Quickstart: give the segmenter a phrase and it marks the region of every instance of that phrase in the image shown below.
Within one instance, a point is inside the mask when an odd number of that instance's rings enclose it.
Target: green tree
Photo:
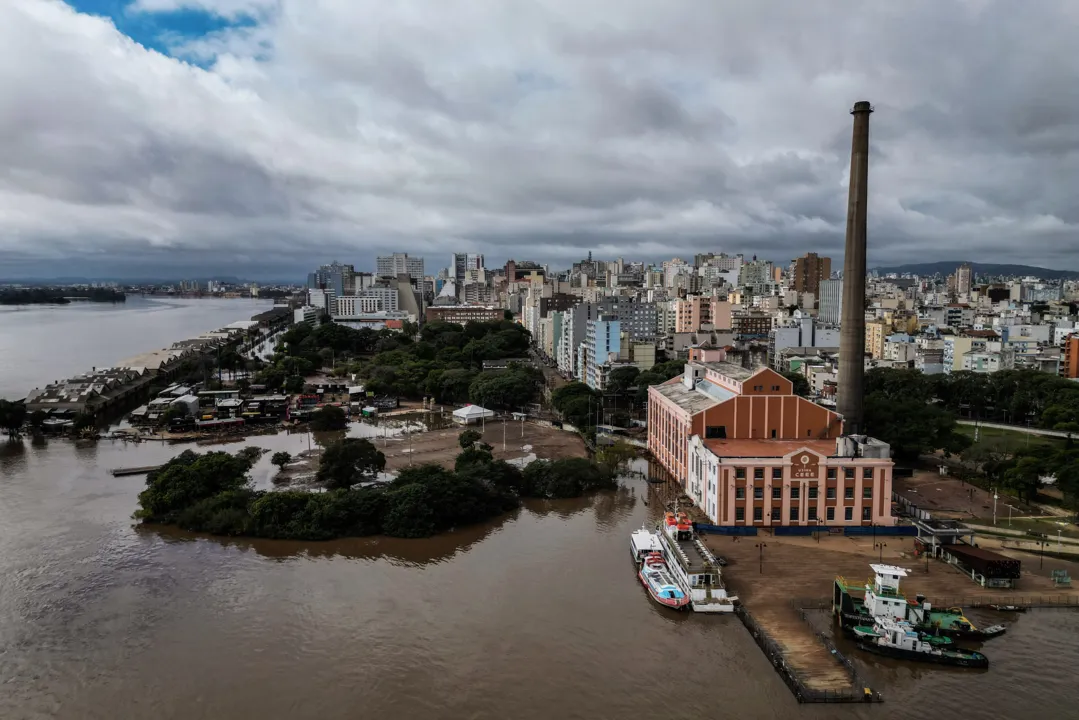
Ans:
[[[372,479],[385,468],[385,456],[369,440],[360,438],[347,438],[329,446],[321,456],[317,477],[318,481],[331,489],[347,489],[358,483]]]
[[[280,470],[283,470],[291,462],[292,458],[291,454],[286,451],[278,451],[273,454],[270,462]]]
[[[48,414],[43,410],[38,409],[29,414],[29,423],[34,433],[39,435],[43,430],[44,424],[48,417]]]
[[[469,448],[482,439],[482,435],[477,431],[471,429],[467,429],[460,433],[458,438],[460,447],[463,449]]]
[[[1017,458],[1013,465],[1003,473],[1003,480],[1006,487],[1013,492],[1022,501],[1031,502],[1036,498],[1040,485],[1040,477],[1046,473],[1045,462],[1042,458],[1028,455]]]
[[[74,431],[78,432],[85,429],[93,428],[96,424],[96,419],[91,413],[85,412],[80,412],[75,415],[72,420],[72,427]]]
[[[339,407],[328,405],[315,411],[312,415],[310,425],[312,430],[318,432],[337,431],[346,429],[348,424],[348,419],[344,411]]]
[[[146,488],[139,495],[141,510],[139,514],[143,519],[166,523],[175,521],[178,513],[200,501],[229,490],[239,490],[245,488],[249,481],[247,474],[250,468],[249,460],[223,452],[212,452],[200,455],[190,451],[186,451],[147,475]]]
[[[609,392],[627,395],[635,388],[641,370],[634,366],[622,366],[612,369],[608,376],[606,388]]]
[[[165,423],[170,424],[176,421],[182,420],[190,416],[189,408],[185,405],[181,403],[175,403],[170,405],[163,418]]]
[[[794,394],[804,397],[809,397],[811,393],[811,388],[805,374],[787,371],[781,373],[784,377],[792,382]]]
[[[864,402],[865,424],[867,433],[890,444],[893,456],[904,459],[915,459],[921,454],[941,450],[953,454],[960,454],[970,443],[969,438],[958,432],[954,415],[915,396],[907,397],[891,397],[879,391],[869,395]]]
[[[298,375],[289,375],[285,381],[284,386],[285,392],[291,394],[298,394],[303,392],[305,383],[303,377]]]
[[[26,419],[27,409],[24,403],[4,400],[0,400],[0,428],[4,429],[9,436],[13,437],[17,435]]]
[[[522,407],[535,399],[538,389],[537,379],[533,373],[519,368],[484,372],[474,379],[469,389],[469,401],[487,408],[514,409]]]

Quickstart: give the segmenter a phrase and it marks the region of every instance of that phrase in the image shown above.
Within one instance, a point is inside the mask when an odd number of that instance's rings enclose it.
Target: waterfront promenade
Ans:
[[[984,608],[988,603],[1079,607],[1079,588],[1054,588],[1049,571],[1065,569],[1075,578],[1079,573],[1079,563],[1006,549],[1000,550],[1023,561],[1023,573],[1016,589],[982,588],[952,566],[937,560],[926,561],[913,556],[913,539],[905,537],[882,537],[885,548],[875,548],[872,537],[822,536],[818,542],[815,538],[760,535],[752,537],[707,536],[706,542],[713,552],[729,560],[722,577],[729,590],[736,594],[766,634],[781,648],[782,660],[807,689],[818,692],[847,693],[856,698],[863,690],[817,634],[831,627],[830,612],[833,581],[837,574],[856,582],[871,575],[869,564],[882,561],[912,569],[902,588],[907,595],[923,594],[937,606],[963,605],[978,626],[1009,622],[1009,616]],[[836,646],[859,666],[859,658],[853,644],[841,638],[834,638]],[[985,645],[985,652],[992,657],[993,642]]]

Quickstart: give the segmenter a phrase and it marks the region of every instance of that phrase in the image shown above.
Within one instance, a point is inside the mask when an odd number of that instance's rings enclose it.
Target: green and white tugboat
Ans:
[[[980,652],[953,646],[950,638],[917,632],[909,622],[883,616],[876,619],[872,626],[854,626],[853,631],[859,648],[865,651],[885,656],[908,660],[972,668],[988,668],[988,658]]]
[[[908,575],[906,568],[872,563],[871,568],[874,572],[873,580],[858,588],[841,576],[836,576],[833,593],[833,609],[844,630],[849,633],[857,626],[871,626],[877,616],[884,615],[909,622],[917,632],[959,640],[983,641],[1003,634],[1007,628],[1000,624],[982,628],[976,627],[963,613],[962,608],[952,607],[941,610],[933,607],[921,594],[911,601],[900,590],[900,580]]]

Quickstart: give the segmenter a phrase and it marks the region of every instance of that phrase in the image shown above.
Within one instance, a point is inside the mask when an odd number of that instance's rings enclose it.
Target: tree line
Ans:
[[[196,453],[188,449],[148,475],[136,516],[145,522],[176,525],[187,530],[223,535],[302,540],[325,540],[343,537],[381,534],[397,537],[426,537],[460,526],[481,522],[519,507],[521,498],[564,498],[616,487],[616,468],[623,458],[601,465],[582,458],[532,461],[524,468],[493,458],[490,446],[482,443],[474,431],[466,431],[460,436],[461,451],[452,470],[434,464],[405,468],[387,482],[376,482],[385,467],[385,456],[367,439],[347,438],[326,448],[320,460],[317,477],[325,491],[255,491],[251,486],[249,471],[262,452],[255,447],[234,455],[224,452]],[[280,467],[288,463],[287,454],[276,454],[271,460]]]
[[[497,409],[517,409],[534,401],[542,383],[542,374],[528,364],[512,365],[506,369],[483,371],[483,362],[528,357],[531,335],[523,326],[508,320],[461,325],[436,321],[419,328],[408,322],[401,332],[354,329],[334,323],[324,323],[314,328],[300,323],[284,333],[270,365],[259,372],[254,381],[275,389],[281,387],[293,392],[302,387],[304,377],[332,364],[338,376],[353,375],[363,378],[366,390],[377,395],[391,395],[409,399],[434,398],[436,402],[447,404],[470,402]]]
[[[73,302],[67,297],[79,297],[91,302],[123,303],[127,300],[124,292],[106,288],[0,288],[0,305],[58,304],[65,305]]]

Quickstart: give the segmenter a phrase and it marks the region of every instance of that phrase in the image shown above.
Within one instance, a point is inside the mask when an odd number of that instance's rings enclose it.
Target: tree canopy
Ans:
[[[865,381],[866,395],[864,402],[865,428],[867,433],[890,444],[894,457],[907,460],[915,459],[921,454],[938,450],[958,454],[969,445],[969,439],[958,431],[954,414],[933,402],[933,384],[928,376],[914,370],[877,368],[867,372]]]
[[[252,490],[248,479],[251,458],[217,451],[201,455],[187,450],[147,476],[147,487],[140,495],[138,516],[145,521],[175,524],[192,531],[283,539],[314,540],[381,534],[399,537],[423,537],[487,519],[517,507],[522,497],[557,498],[572,497],[617,486],[612,470],[582,459],[531,462],[523,471],[507,462],[493,459],[488,449],[478,444],[463,451],[452,471],[437,465],[424,465],[402,469],[390,483],[353,488],[357,479],[367,478],[384,467],[384,457],[365,440],[347,439],[326,449],[318,474],[327,483],[327,492]]]
[[[330,489],[347,489],[358,483],[372,479],[385,468],[385,456],[369,440],[361,438],[346,438],[327,447],[321,456],[317,475],[317,479]]]
[[[338,431],[346,429],[348,425],[348,419],[344,410],[339,407],[328,405],[319,409],[312,413],[310,425],[313,431],[318,432]]]
[[[0,428],[7,432],[9,436],[16,436],[26,419],[27,413],[27,407],[21,402],[16,402],[5,400],[0,400]]]

